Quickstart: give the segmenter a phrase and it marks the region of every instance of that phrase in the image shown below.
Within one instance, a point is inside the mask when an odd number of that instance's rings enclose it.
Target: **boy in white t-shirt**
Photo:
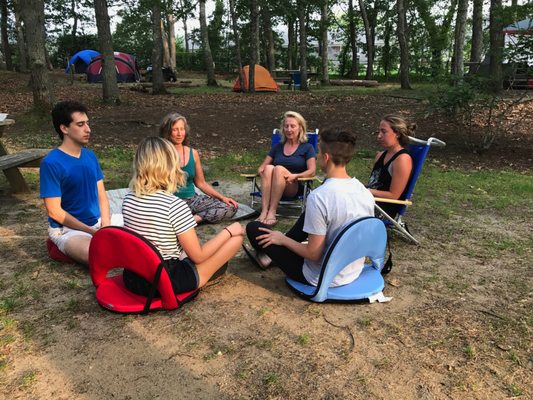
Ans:
[[[367,188],[356,179],[349,176],[346,170],[346,166],[354,154],[356,138],[352,133],[338,129],[327,129],[320,132],[320,140],[318,148],[317,162],[322,171],[326,173],[326,179],[323,185],[311,192],[307,200],[306,211],[287,234],[271,230],[265,225],[257,221],[250,222],[246,228],[248,238],[256,251],[255,256],[248,252],[260,266],[266,267],[271,259],[288,276],[295,280],[316,286],[320,275],[323,258],[328,247],[342,227],[350,221],[363,217],[374,216],[374,198]],[[334,279],[331,286],[338,286],[352,283],[359,275],[363,267],[364,257],[346,266]]]

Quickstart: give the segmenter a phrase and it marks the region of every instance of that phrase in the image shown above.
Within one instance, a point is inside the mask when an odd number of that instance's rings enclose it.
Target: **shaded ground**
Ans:
[[[383,305],[311,304],[296,297],[285,285],[279,270],[255,270],[241,251],[231,262],[227,276],[203,290],[196,300],[177,311],[141,317],[112,314],[97,307],[91,282],[85,269],[49,261],[44,246],[46,234],[44,210],[36,192],[17,196],[7,192],[5,179],[0,176],[0,307],[0,397],[13,399],[133,399],[161,398],[242,399],[478,399],[529,398],[533,393],[531,341],[531,220],[522,217],[524,210],[514,205],[509,210],[472,212],[466,200],[457,209],[431,209],[422,200],[408,215],[423,246],[415,247],[394,239],[395,268],[387,278],[386,294],[395,300]],[[373,147],[371,133],[384,113],[401,111],[419,122],[420,136],[434,135],[448,142],[447,150],[432,153],[442,164],[478,168],[506,166],[512,153],[513,167],[526,171],[531,167],[529,135],[511,135],[482,157],[474,158],[465,151],[452,123],[422,117],[425,109],[420,102],[406,99],[357,95],[333,97],[298,93],[252,96],[233,94],[190,95],[156,97],[124,89],[124,105],[114,108],[98,106],[99,88],[75,85],[71,88],[59,86],[60,98],[80,98],[92,105],[93,146],[134,146],[141,137],[155,133],[158,121],[168,110],[186,114],[193,129],[193,143],[207,155],[268,145],[267,134],[287,108],[303,112],[312,127],[333,124],[361,129],[361,148]],[[11,148],[53,142],[50,126],[16,124],[5,136]],[[3,91],[0,110],[22,116],[32,97],[15,92],[24,89],[20,76],[0,74],[0,80],[15,91]],[[222,183],[226,193],[245,203],[247,196],[242,184]],[[200,235],[205,239],[221,226],[201,226]],[[419,188],[431,193],[432,181],[425,180]],[[449,192],[441,202],[453,201],[458,194]],[[283,220],[280,229],[286,228],[292,221]],[[525,199],[526,215],[532,201]]]
[[[135,145],[145,136],[157,134],[157,127],[162,117],[170,112],[179,112],[187,117],[192,130],[191,142],[208,156],[226,152],[238,152],[244,149],[254,149],[259,144],[268,142],[271,129],[278,126],[280,117],[284,111],[293,110],[301,112],[307,120],[310,129],[334,125],[350,129],[358,133],[359,148],[376,148],[374,135],[382,115],[390,113],[400,113],[418,124],[417,136],[423,139],[433,135],[447,142],[447,147],[432,156],[450,165],[480,167],[510,167],[528,170],[533,166],[532,147],[533,103],[508,118],[519,122],[498,139],[484,155],[475,155],[466,143],[476,142],[472,137],[465,138],[463,131],[445,116],[427,115],[427,106],[420,100],[380,95],[370,95],[344,94],[336,96],[317,93],[282,92],[274,94],[268,93],[253,95],[241,94],[230,92],[197,95],[190,95],[183,91],[179,95],[153,96],[147,93],[130,90],[132,86],[124,86],[121,91],[122,105],[117,107],[104,106],[100,104],[101,86],[77,82],[72,86],[67,84],[67,78],[60,72],[54,75],[58,99],[75,99],[83,101],[90,106],[93,132],[92,145],[97,147],[111,145]],[[3,90],[2,112],[8,112],[15,116],[27,109],[32,97],[18,75],[10,74],[0,76]],[[34,126],[30,133],[26,126],[16,125],[10,129],[10,135],[21,136],[31,142],[35,135],[40,134],[47,136],[54,133],[50,126]],[[474,130],[475,135],[481,134]]]

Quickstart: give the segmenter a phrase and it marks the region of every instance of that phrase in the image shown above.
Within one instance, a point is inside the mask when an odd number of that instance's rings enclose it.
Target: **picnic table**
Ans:
[[[301,72],[299,69],[289,70],[284,70],[278,69],[273,71],[276,75],[272,78],[278,83],[288,84],[288,89],[295,89],[295,87],[300,88],[301,78]],[[313,73],[309,71],[307,73],[307,77],[308,85],[312,80],[316,80],[318,76],[318,73]]]
[[[3,172],[9,182],[14,193],[23,192],[30,192],[29,188],[19,168],[30,167],[39,167],[42,158],[48,153],[48,149],[32,149],[24,150],[15,153],[9,154],[2,143],[2,138],[5,128],[14,124],[16,120],[10,119],[6,119],[0,122],[0,168]]]

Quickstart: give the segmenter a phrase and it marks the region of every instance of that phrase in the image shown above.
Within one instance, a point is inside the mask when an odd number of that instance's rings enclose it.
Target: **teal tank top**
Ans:
[[[189,162],[181,169],[186,173],[187,178],[186,179],[186,184],[179,190],[175,193],[176,196],[183,199],[188,199],[194,197],[195,193],[194,179],[195,177],[195,165],[192,148],[190,148]]]

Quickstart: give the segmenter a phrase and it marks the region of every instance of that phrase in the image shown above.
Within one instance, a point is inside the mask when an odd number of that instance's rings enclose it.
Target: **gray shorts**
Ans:
[[[48,232],[49,237],[62,253],[66,253],[65,252],[66,243],[71,239],[76,236],[85,236],[90,238],[93,236],[86,232],[72,229],[65,226],[55,228],[50,226],[49,225]],[[111,225],[118,226],[123,226],[123,218],[122,214],[111,214]],[[99,229],[101,223],[100,218],[97,223],[90,228]]]

